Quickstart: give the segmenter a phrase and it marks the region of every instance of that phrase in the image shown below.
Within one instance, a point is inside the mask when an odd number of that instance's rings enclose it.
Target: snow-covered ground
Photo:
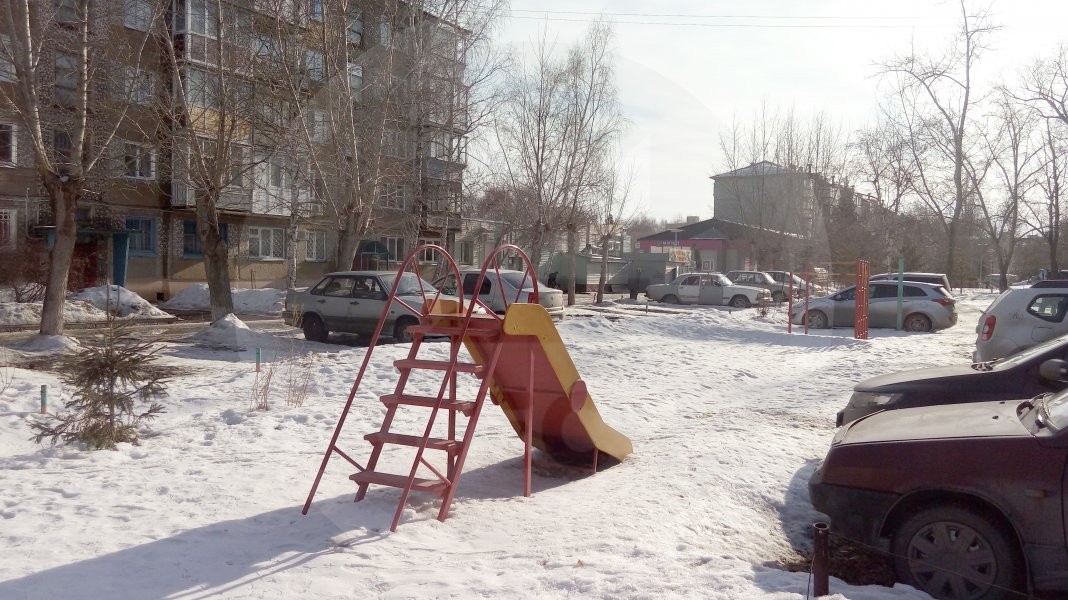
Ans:
[[[244,289],[234,288],[232,292],[235,313],[243,314],[278,315],[282,312],[286,290],[269,288],[259,289]],[[169,300],[159,305],[164,310],[207,310],[210,306],[207,284],[195,284],[187,287],[176,294]]]
[[[109,314],[120,319],[150,319],[171,317],[171,315],[153,306],[142,297],[120,286],[113,285],[89,288],[68,295],[67,300],[64,305],[64,322],[69,323],[84,323],[106,321]],[[24,303],[10,302],[0,302],[0,325],[36,325],[40,323],[42,308],[42,301]]]
[[[871,341],[853,340],[851,330],[787,335],[783,310],[761,318],[751,311],[619,303],[575,312],[558,328],[606,423],[631,437],[635,452],[623,462],[591,476],[536,456],[533,496],[522,497],[522,445],[497,407],[486,404],[449,519],[437,522],[437,499],[412,495],[396,534],[387,531],[400,491],[373,487],[363,502],[354,505],[349,466],[333,458],[308,516],[299,513],[366,348],[307,343],[299,336],[258,334],[231,318],[163,349],[163,361],[184,371],[171,383],[164,413],[140,445],[93,453],[76,447],[40,447],[29,440],[42,384],[49,385],[51,407],[64,397],[56,373],[8,368],[9,384],[0,397],[0,595],[2,599],[387,598],[804,598],[809,575],[776,570],[772,565],[809,545],[810,524],[820,518],[808,501],[806,481],[830,442],[834,418],[856,380],[893,370],[966,361],[974,340],[974,323],[994,295],[975,291],[959,299],[960,324],[932,335],[873,330]],[[407,355],[409,344],[378,346],[338,446],[363,462],[371,448],[361,437],[378,429],[385,409],[375,398],[392,391],[397,378],[391,361]],[[856,587],[831,579],[836,599],[927,598],[910,588]],[[256,349],[274,369],[268,411],[251,411]],[[301,407],[285,405],[285,379],[308,377],[308,396]],[[423,430],[424,411],[399,412],[394,430]],[[407,392],[433,394],[438,382],[413,378]],[[445,356],[446,343],[426,343],[425,356]],[[409,465],[388,454],[383,460],[397,468]]]

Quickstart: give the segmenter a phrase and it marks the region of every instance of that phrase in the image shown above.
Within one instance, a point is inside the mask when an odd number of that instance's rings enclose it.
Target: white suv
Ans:
[[[997,297],[991,305],[982,313],[976,328],[976,349],[973,355],[974,362],[982,362],[1004,357],[1059,335],[1068,334],[1068,322],[1065,318],[1068,313],[1068,280],[1046,280],[1027,288],[1010,288]]]

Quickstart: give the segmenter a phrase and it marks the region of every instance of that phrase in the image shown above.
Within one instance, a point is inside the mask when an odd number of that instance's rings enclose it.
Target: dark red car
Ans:
[[[1020,597],[1009,590],[1068,590],[1068,548],[1065,523],[1068,456],[1068,390],[1030,400],[996,401],[919,407],[877,412],[840,428],[827,455],[808,482],[812,505],[829,516],[833,534],[891,551],[898,579],[938,598],[985,600]]]

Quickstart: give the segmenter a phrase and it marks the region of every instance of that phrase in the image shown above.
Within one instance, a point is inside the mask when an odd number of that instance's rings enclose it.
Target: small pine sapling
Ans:
[[[154,365],[158,348],[154,343],[132,339],[126,329],[110,318],[108,327],[104,329],[101,343],[97,346],[88,346],[77,356],[69,360],[67,372],[61,378],[72,399],[64,403],[67,412],[53,416],[49,421],[31,424],[35,432],[34,441],[40,444],[47,437],[53,446],[60,440],[65,443],[82,442],[92,449],[114,449],[118,443],[126,442],[135,444],[139,442],[138,427],[164,411],[163,406],[151,400],[165,393],[166,379],[161,369]],[[145,410],[138,409],[135,404],[151,402]]]

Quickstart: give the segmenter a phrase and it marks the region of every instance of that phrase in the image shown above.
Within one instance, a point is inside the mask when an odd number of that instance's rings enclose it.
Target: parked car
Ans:
[[[803,296],[808,288],[810,294],[821,293],[818,287],[813,283],[809,286],[799,274],[785,271],[766,271],[775,281],[781,284],[788,290],[790,286],[792,274],[793,288],[796,296]]]
[[[789,292],[788,286],[778,282],[768,273],[757,271],[730,271],[725,275],[732,283],[736,284],[762,288],[766,289],[770,292],[772,300],[776,302],[783,302],[787,299]]]
[[[767,289],[733,284],[727,277],[719,273],[687,273],[677,277],[670,283],[649,285],[646,290],[648,299],[668,303],[719,305],[727,305],[737,308],[745,308],[758,304],[770,302],[771,296]]]
[[[939,404],[1016,399],[1061,390],[1068,386],[1068,334],[1039,344],[1004,358],[985,362],[915,369],[873,377],[858,383],[846,407],[837,413],[836,426],[841,426],[877,411]]]
[[[530,301],[535,291],[530,275],[522,271],[502,269],[498,271],[488,271],[482,283],[478,297],[488,307],[495,312],[502,313],[514,302],[526,303]],[[562,319],[564,315],[564,294],[561,290],[542,285],[537,287],[538,301],[554,319]],[[460,274],[463,284],[463,294],[465,298],[473,298],[480,270],[461,270]],[[451,273],[434,281],[434,286],[444,293],[453,295],[457,294],[456,275]]]
[[[286,324],[303,328],[305,338],[311,341],[326,342],[331,331],[368,335],[373,333],[387,303],[387,298],[397,276],[396,272],[348,271],[327,274],[316,284],[304,290],[291,289],[287,291],[282,317]],[[427,299],[432,299],[437,292],[432,284],[411,273],[403,273],[397,292],[398,297],[417,311],[422,309],[425,294]],[[398,302],[392,302],[382,333],[399,341],[411,341],[406,328],[418,322],[418,315]]]
[[[957,320],[955,301],[942,285],[906,281],[903,286],[903,327],[904,331],[925,332],[943,329],[953,326]],[[804,324],[806,316],[810,328],[820,328],[852,326],[855,318],[856,300],[856,285],[829,296],[809,300],[807,313],[803,304],[796,305],[790,319],[796,324]],[[897,281],[871,281],[868,286],[869,306],[869,328],[895,328],[897,323]]]
[[[909,272],[904,272],[902,275],[902,280],[908,282],[919,282],[940,285],[945,288],[948,292],[952,293],[952,287],[946,275],[939,273]],[[885,280],[898,281],[899,273],[880,273],[869,277],[869,281],[883,281]]]
[[[809,496],[816,509],[828,515],[834,535],[890,551],[898,580],[939,598],[997,599],[1023,597],[1009,591],[1030,589],[1068,591],[1068,542],[1066,538],[1064,477],[1068,463],[1068,390],[1028,400],[1005,400],[930,406],[878,412],[854,421],[837,432],[825,457],[809,480]]]
[[[1068,280],[1046,280],[1024,288],[1011,288],[1001,293],[980,316],[976,329],[977,337],[973,360],[979,362],[1001,358],[1045,340],[1068,333],[1068,321],[1064,318],[1068,312]]]

